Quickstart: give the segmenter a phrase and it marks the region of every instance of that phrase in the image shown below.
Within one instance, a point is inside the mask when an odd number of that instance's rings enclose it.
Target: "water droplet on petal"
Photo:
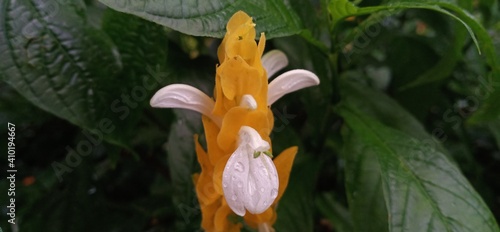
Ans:
[[[260,189],[260,193],[261,191],[263,193],[265,190],[262,186]]]
[[[227,182],[223,182],[223,188],[227,188],[228,186]]]
[[[243,183],[241,181],[237,183],[237,187],[240,188],[244,187],[243,186]]]
[[[235,195],[234,195],[230,198],[234,201],[238,200],[237,199],[237,196]]]
[[[234,182],[237,178],[237,177],[233,175],[231,178]]]
[[[245,168],[243,164],[241,162],[237,162],[234,166],[234,169],[239,172],[243,172]]]
[[[259,168],[262,175],[267,176],[268,176],[268,171],[264,166],[260,166]]]
[[[263,205],[267,206],[267,201],[266,199],[263,203]]]

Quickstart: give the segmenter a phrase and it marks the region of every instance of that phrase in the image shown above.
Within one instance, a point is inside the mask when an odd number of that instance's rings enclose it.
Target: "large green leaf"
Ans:
[[[39,0],[22,0],[18,1],[3,1],[0,6],[0,69],[0,78],[14,88],[22,95],[34,104],[41,108],[84,128],[98,128],[99,122],[104,119],[104,111],[110,108],[109,102],[104,99],[112,99],[110,88],[113,82],[113,76],[121,67],[115,47],[104,33],[88,26],[85,17],[80,13],[81,2],[62,4],[54,0],[43,1]]]
[[[168,76],[166,72],[168,43],[162,26],[153,23],[134,16],[115,11],[111,9],[105,9],[102,19],[102,29],[106,32],[117,47],[123,67],[116,75],[115,79],[121,83],[113,86],[116,92],[115,99],[109,103],[112,108],[112,112],[119,115],[120,120],[116,120],[114,124],[117,124],[116,137],[122,137],[127,141],[136,134],[136,125],[142,114],[144,107],[149,107],[149,98],[154,92],[165,84]],[[123,96],[130,96],[130,101],[126,102]]]
[[[367,148],[374,152],[379,165],[384,196],[388,213],[390,231],[500,231],[496,222],[487,206],[454,164],[442,153],[418,139],[405,133],[385,126],[366,116],[355,108],[345,105],[338,110],[353,132]]]
[[[346,187],[349,205],[355,231],[387,231],[388,227],[388,221],[386,205],[383,192],[383,179],[381,171],[381,166],[377,156],[372,147],[363,142],[359,134],[353,133],[349,131],[344,131],[343,135],[344,141],[344,146],[342,155],[346,162],[345,174],[346,176]],[[395,101],[381,92],[360,83],[353,81],[354,77],[358,77],[362,74],[356,73],[345,73],[340,82],[340,87],[342,99],[342,104],[358,109],[364,115],[374,118],[379,122],[388,127],[399,130],[413,137],[418,139],[427,146],[433,147],[441,152],[446,153],[446,151],[438,141],[439,137],[437,133],[443,131],[432,132],[436,137],[430,136],[420,122]],[[366,220],[370,220],[373,223],[365,224]]]
[[[104,13],[102,20],[102,29],[109,35],[120,52],[122,61],[124,65],[120,78],[124,79],[127,78],[135,84],[140,84],[145,77],[149,75],[147,67],[154,68],[159,65],[165,65],[167,56],[168,42],[162,26],[156,24],[132,15],[119,12],[108,8]],[[161,86],[154,86],[157,88]]]
[[[298,33],[302,27],[299,19],[287,2],[279,0],[249,0],[251,1],[239,0],[234,1],[226,0],[221,1],[215,0],[196,1],[198,0],[181,1],[155,0],[101,0],[101,2],[116,10],[136,15],[149,20],[187,34],[198,36],[223,37],[225,31],[225,27],[229,18],[238,10],[242,10],[254,18],[257,25],[256,27],[258,32],[265,32],[268,38],[284,36]]]
[[[109,10],[104,13],[103,28],[109,35],[89,25],[85,12],[80,9],[85,6],[80,2],[63,5],[56,1],[22,0],[24,1],[6,1],[1,7],[2,24],[0,28],[3,43],[0,45],[2,64],[0,64],[0,77],[33,103],[39,107],[101,136],[110,142],[128,148],[128,141],[133,134],[134,126],[138,119],[152,92],[161,86],[164,75],[160,68],[166,61],[166,48],[165,37],[160,26],[142,19]],[[23,16],[20,20],[16,15],[21,12]]]
[[[352,133],[345,133],[342,134],[345,139],[344,144],[344,148],[342,153],[346,163],[345,172],[345,183],[350,215],[352,219],[352,223],[353,231],[373,232],[388,231],[388,221],[386,205],[383,193],[382,177],[379,163],[376,154],[367,146],[360,141],[359,137]],[[364,223],[369,220],[371,223]]]

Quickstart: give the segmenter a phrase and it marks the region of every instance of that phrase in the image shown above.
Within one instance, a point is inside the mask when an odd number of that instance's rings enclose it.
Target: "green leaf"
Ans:
[[[336,202],[332,194],[325,193],[316,200],[316,204],[319,210],[322,214],[326,216],[337,232],[353,232],[353,224],[348,210],[343,206],[340,203]],[[371,220],[371,225],[373,228],[373,220]],[[366,231],[365,229],[360,231]],[[359,231],[361,230],[356,230]]]
[[[332,18],[332,27],[335,27],[339,22],[342,19],[349,16],[354,15],[358,12],[358,7],[351,2],[352,1],[344,0],[332,0],[328,6],[329,13],[331,14]]]
[[[1,59],[7,61],[0,64],[0,77],[30,101],[39,107],[94,133],[102,134],[107,141],[125,147],[129,147],[128,142],[134,134],[134,128],[151,93],[161,86],[162,70],[158,68],[166,62],[166,45],[162,27],[144,20],[108,10],[104,15],[103,28],[110,36],[102,31],[91,27],[84,12],[78,2],[63,5],[56,1],[23,0],[25,1],[7,2],[1,6],[1,15],[4,22],[0,28],[2,39],[7,42],[0,45]],[[20,20],[13,15],[16,9],[21,9],[24,13]],[[104,125],[109,126],[107,131]],[[121,47],[116,47],[113,42]]]
[[[172,123],[166,147],[165,148],[167,152],[167,158],[173,189],[172,195],[174,204],[178,206],[178,209],[183,217],[188,219],[193,216],[192,212],[183,210],[187,207],[197,207],[197,205],[193,205],[194,191],[192,176],[194,172],[194,165],[196,161],[195,146],[193,138],[194,134],[199,133],[201,129],[201,116],[196,112],[192,112],[184,110],[177,110],[173,110],[178,118]]]
[[[375,153],[380,167],[383,191],[388,213],[390,231],[500,231],[499,227],[487,206],[455,165],[450,162],[446,156],[434,148],[426,146],[421,140],[400,131],[387,127],[368,117],[354,108],[345,105],[340,109],[340,113],[344,118],[347,124],[368,148]]]
[[[287,2],[277,0],[263,1],[265,0],[235,1],[226,0],[220,1],[212,0],[200,1],[192,0],[179,2],[164,0],[157,1],[149,0],[134,0],[130,1],[122,0],[101,0],[101,2],[118,11],[132,14],[168,27],[186,34],[198,36],[223,37],[228,19],[239,10],[243,10],[252,17],[254,18],[258,35],[262,32],[265,32],[267,38],[286,36],[298,33],[302,27],[299,19]]]
[[[300,32],[300,36],[306,40],[306,41],[315,46],[325,54],[329,54],[329,46],[331,46],[331,39],[328,32],[329,31],[330,15],[326,9],[327,1],[321,1],[321,3],[315,3],[309,0],[295,0],[289,2],[301,20],[303,24],[304,29]],[[314,17],[310,16],[314,15]]]
[[[16,91],[10,86],[4,82],[0,82],[0,124],[5,124],[6,126],[8,122],[12,122],[15,118],[15,124],[21,123],[26,124],[26,123],[38,125],[43,124],[48,120],[52,119],[54,117],[52,115],[38,108],[32,104],[24,98]],[[6,133],[8,132],[7,128],[1,130]],[[7,149],[7,143],[0,146],[5,146],[5,149]]]
[[[380,165],[374,152],[367,146],[360,141],[360,138],[353,133],[344,132],[343,136],[345,139],[342,155],[346,161],[345,174],[345,179],[346,191],[350,214],[352,219],[354,231],[375,232],[384,231],[388,231],[388,213],[386,207],[386,202],[384,198],[381,172]],[[370,223],[365,222],[370,221]]]
[[[113,121],[117,125],[117,129],[114,134],[117,140],[128,142],[130,138],[136,135],[137,123],[141,117],[144,107],[149,107],[149,97],[166,82],[168,76],[166,72],[168,44],[166,41],[166,36],[162,26],[153,23],[142,19],[138,17],[118,12],[108,8],[104,13],[102,19],[102,29],[106,32],[117,47],[120,54],[120,60],[123,65],[123,69],[118,72],[115,79],[120,81],[118,85],[114,85],[114,93],[115,99],[109,103],[112,108],[112,112],[119,115],[119,120]],[[127,101],[125,98],[131,98]]]
[[[164,27],[132,15],[126,14],[107,8],[102,19],[102,28],[111,38],[121,54],[121,60],[124,65],[122,72],[119,75],[120,77],[136,84],[140,84],[148,73],[146,66],[153,68],[159,65],[163,65],[166,63],[168,46],[166,33],[164,33]]]
[[[81,15],[80,9],[82,3],[77,1],[66,4],[61,4],[54,0],[43,1],[35,0],[22,0],[18,1],[4,1],[0,6],[0,61],[0,78],[9,84],[32,103],[43,109],[82,127],[90,129],[99,128],[100,121],[106,119],[104,112],[111,106],[106,99],[114,98],[110,95],[113,81],[113,76],[121,67],[115,47],[104,33],[88,26],[85,17]]]

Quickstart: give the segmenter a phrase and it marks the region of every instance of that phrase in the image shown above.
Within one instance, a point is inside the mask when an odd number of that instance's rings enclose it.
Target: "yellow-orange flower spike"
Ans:
[[[272,153],[270,135],[275,120],[269,106],[287,93],[303,88],[319,84],[319,78],[307,70],[292,70],[277,77],[268,85],[268,77],[287,65],[286,55],[279,51],[272,51],[262,57],[266,40],[264,34],[260,35],[259,43],[255,42],[256,32],[252,18],[240,10],[232,16],[227,25],[227,32],[218,50],[219,65],[217,66],[214,93],[215,101],[194,87],[180,84],[169,85],[159,90],[153,97],[150,102],[153,107],[182,108],[196,111],[203,114],[202,120],[205,132],[206,150],[198,143],[198,136],[195,134],[195,149],[202,172],[193,175],[196,191],[202,214],[202,228],[206,231],[240,231],[243,225],[236,217],[243,216],[246,224],[261,231],[272,231],[272,226],[276,220],[276,206],[287,185],[292,165],[297,151],[297,147],[288,148],[272,160]]]

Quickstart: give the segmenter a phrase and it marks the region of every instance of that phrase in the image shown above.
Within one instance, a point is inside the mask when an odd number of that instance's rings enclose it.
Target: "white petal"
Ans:
[[[243,126],[240,128],[239,135],[239,146],[243,145],[241,144],[245,144],[248,146],[253,150],[252,153],[253,155],[253,151],[266,151],[270,149],[270,147],[269,143],[261,138],[259,134],[254,128],[247,126]]]
[[[245,204],[245,208],[252,214],[259,214],[267,210],[277,197],[279,184],[277,172],[276,168],[271,158],[265,154],[261,154],[256,158],[251,157],[249,163],[249,175],[247,181],[248,183],[247,196]]]
[[[221,119],[215,116],[211,113],[214,107],[214,101],[209,97],[201,91],[191,86],[183,84],[173,84],[165,87],[157,91],[150,101],[150,105],[153,107],[162,108],[179,108],[193,110],[205,115],[211,118],[216,124],[221,125]]]
[[[309,71],[300,69],[297,69],[284,73],[276,78],[269,84],[268,93],[268,105],[271,105],[280,98],[286,94],[308,87],[320,84],[319,78],[313,73]]]
[[[238,147],[228,160],[224,169],[222,180],[224,196],[229,206],[237,215],[244,216],[247,210],[253,214],[258,214],[267,210],[277,197],[279,184],[277,171],[273,162],[269,156],[262,154],[254,159],[254,151],[267,151],[269,144],[261,138],[257,131],[251,127],[243,126],[240,130],[239,136],[240,136]],[[252,147],[257,144],[257,148],[264,148],[267,150],[256,150]]]
[[[253,110],[257,109],[257,105],[256,101],[253,97],[252,95],[246,94],[244,96],[243,94],[240,104],[240,106],[246,107],[247,108]]]
[[[240,216],[244,216],[246,212],[245,208],[246,194],[247,196],[246,189],[248,180],[249,168],[249,158],[244,147],[238,147],[234,153],[231,156],[225,166],[223,173],[222,181],[224,196],[229,206],[233,211],[235,213]]]
[[[268,78],[272,76],[278,71],[282,69],[288,65],[288,60],[286,56],[282,51],[278,50],[272,50],[263,55],[261,60],[263,65],[267,72]]]

